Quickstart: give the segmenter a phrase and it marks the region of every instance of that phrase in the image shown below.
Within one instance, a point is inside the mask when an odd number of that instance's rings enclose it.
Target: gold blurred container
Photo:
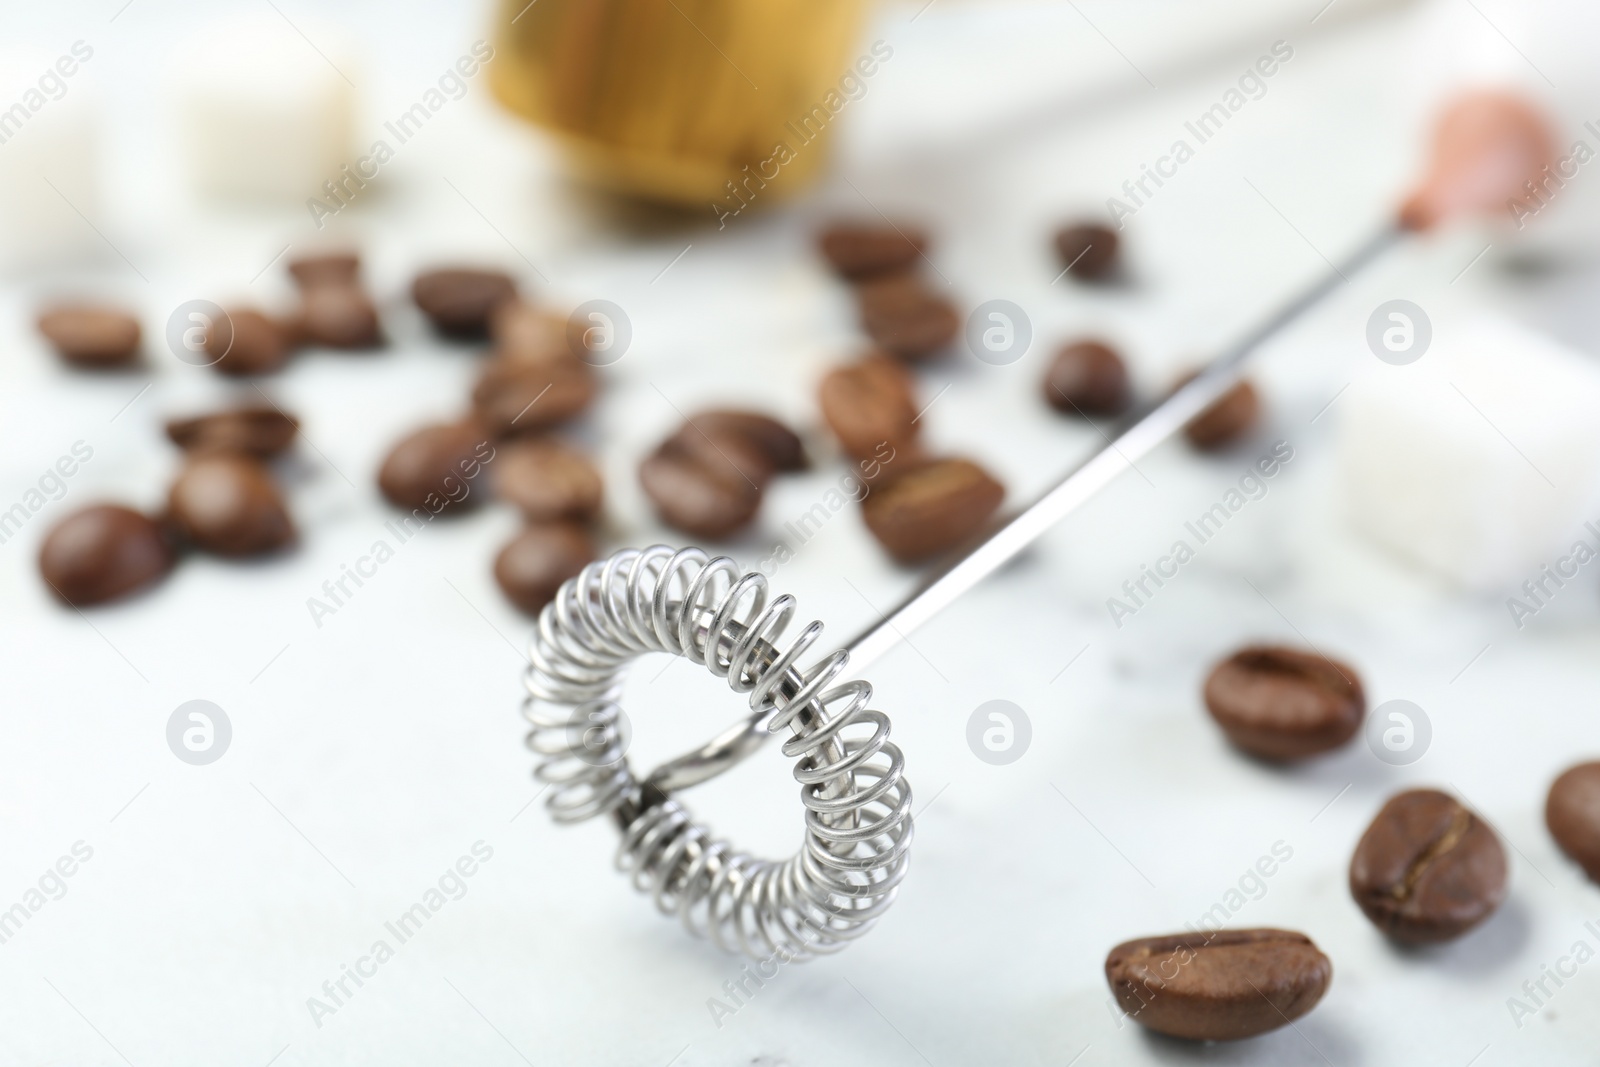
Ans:
[[[508,108],[557,134],[581,169],[599,185],[634,196],[692,206],[727,205],[778,197],[802,187],[824,162],[827,134],[836,115],[825,104],[848,71],[866,0],[535,0],[504,0],[500,9],[490,79],[494,93]]]

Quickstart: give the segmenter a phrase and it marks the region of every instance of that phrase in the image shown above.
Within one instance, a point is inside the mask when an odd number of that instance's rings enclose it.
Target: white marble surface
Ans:
[[[158,333],[171,307],[196,296],[286,300],[277,253],[318,238],[301,209],[249,214],[199,202],[184,189],[164,78],[195,16],[160,0],[16,13],[23,34],[46,50],[91,37],[108,108],[105,235],[118,248],[89,272],[12,277],[0,291],[0,504],[9,505],[80,438],[95,456],[0,554],[0,670],[7,692],[0,774],[0,908],[8,907],[80,839],[94,854],[0,951],[0,1063],[1081,1064],[1566,1064],[1593,1058],[1600,963],[1590,963],[1519,1030],[1505,1002],[1587,933],[1600,899],[1543,832],[1543,792],[1560,767],[1600,750],[1594,699],[1600,608],[1588,573],[1518,632],[1498,595],[1464,597],[1362,543],[1343,520],[1331,462],[1342,386],[1380,368],[1361,342],[1368,311],[1395,295],[1421,302],[1445,329],[1461,308],[1499,303],[1592,348],[1592,276],[1508,277],[1497,250],[1452,282],[1487,240],[1468,232],[1404,249],[1266,352],[1258,373],[1272,414],[1257,439],[1223,459],[1167,447],[870,672],[920,798],[913,875],[881,927],[841,956],[786,969],[719,1029],[705,1006],[741,964],[685,937],[610,871],[610,827],[553,828],[536,805],[516,706],[523,621],[498,596],[487,563],[515,523],[500,507],[426,531],[318,630],[304,601],[383,532],[374,468],[397,433],[462,403],[475,357],[433,343],[401,296],[411,271],[443,252],[504,262],[554,304],[602,296],[625,306],[637,332],[586,429],[609,475],[608,545],[673,538],[652,521],[631,476],[634,463],[678,418],[672,408],[750,397],[806,427],[821,463],[770,492],[762,527],[730,550],[749,563],[841,473],[811,403],[815,378],[852,343],[848,301],[808,252],[815,217],[872,203],[929,220],[939,236],[933,262],[966,304],[1001,295],[1028,308],[1042,343],[1101,330],[1128,351],[1141,385],[1153,391],[1359,239],[1415,162],[1415,111],[1400,90],[1414,48],[1401,17],[1306,26],[1321,3],[1285,5],[1284,25],[1216,65],[1169,75],[1161,19],[1101,24],[1160,89],[1135,79],[1049,121],[1016,101],[1053,101],[1073,78],[1063,54],[1123,63],[1073,9],[1044,4],[887,9],[876,31],[897,53],[851,113],[836,173],[812,200],[730,225],[631,228],[559,178],[545,149],[488,105],[480,82],[387,167],[371,198],[339,220],[365,246],[395,344],[379,356],[309,355],[263,388],[305,419],[290,497],[305,538],[293,556],[243,566],[193,559],[148,597],[78,616],[46,598],[32,560],[47,526],[93,498],[155,502],[176,462],[159,421],[241,390],[165,356]],[[1112,943],[1198,921],[1280,840],[1294,855],[1233,921],[1304,929],[1335,962],[1331,993],[1299,1026],[1233,1046],[1187,1047],[1117,1024],[1100,968]],[[1374,703],[1404,696],[1431,715],[1434,744],[1415,766],[1387,768],[1362,745],[1288,771],[1259,766],[1230,751],[1199,706],[1199,682],[1214,658],[1252,637],[1308,642],[1359,665]],[[1385,795],[1422,782],[1452,788],[1490,818],[1512,848],[1512,896],[1487,926],[1452,946],[1406,953],[1386,945],[1349,900],[1343,875],[1353,843]],[[1024,500],[1099,441],[1094,429],[1058,418],[1036,396],[1047,344],[1005,369],[958,358],[924,373],[932,441],[982,458]],[[1295,59],[1129,223],[1132,288],[1106,294],[1057,283],[1046,234],[1061,216],[1093,208],[1168,146],[1277,35],[1294,42]],[[371,127],[415,96],[479,34],[479,14],[421,4],[325,6],[367,46],[360,78]],[[90,380],[58,369],[28,328],[41,295],[84,287],[137,304],[151,334],[151,374]],[[849,513],[838,516],[776,579],[842,640],[908,587]],[[1114,628],[1103,603],[1278,439],[1295,448],[1288,467],[1136,617]],[[713,680],[652,661],[627,696],[641,761],[667,755],[721,728],[737,705]],[[693,797],[734,838],[774,852],[794,847],[800,810],[778,752],[768,751]],[[316,1026],[306,1004],[480,840],[494,856],[345,1006]],[[167,716],[195,697],[227,709],[235,740],[217,764],[185,766],[165,746]],[[966,748],[968,714],[996,697],[1026,709],[1035,737],[1020,762],[991,768]],[[999,103],[978,147],[929,100],[977,108],[987,87]]]

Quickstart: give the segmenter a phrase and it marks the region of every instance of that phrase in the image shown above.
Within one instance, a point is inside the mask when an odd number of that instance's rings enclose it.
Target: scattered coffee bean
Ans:
[[[170,420],[166,425],[167,436],[181,448],[190,452],[216,451],[241,453],[264,459],[273,457],[286,449],[298,431],[298,420],[271,406],[250,406],[191,418]]]
[[[714,540],[724,539],[749,524],[759,510],[762,494],[759,482],[747,478],[729,461],[712,466],[703,462],[703,455],[683,449],[661,448],[645,459],[639,473],[641,486],[652,502],[661,521],[693,536]]]
[[[1356,672],[1344,663],[1290,648],[1251,645],[1215,665],[1204,686],[1204,697],[1207,709],[1233,743],[1246,752],[1267,760],[1288,761],[1303,759],[1344,745],[1360,729],[1365,713],[1364,693]]]
[[[866,282],[857,287],[861,326],[875,344],[899,357],[913,361],[926,359],[946,348],[961,329],[960,317],[952,303],[913,274],[889,275]]]
[[[476,339],[487,335],[492,314],[497,307],[515,299],[516,287],[512,277],[500,271],[444,267],[417,275],[412,287],[413,300],[428,318],[439,333],[451,338]]]
[[[403,438],[390,451],[380,467],[378,481],[381,492],[395,506],[409,510],[423,509],[436,514],[449,507],[456,512],[475,506],[484,494],[475,492],[473,482],[486,464],[495,459],[496,451],[483,427],[471,420],[458,422],[429,425]]]
[[[905,269],[916,262],[928,245],[926,234],[916,227],[847,223],[837,223],[823,230],[819,237],[820,250],[837,274],[849,279],[860,279]]]
[[[1119,241],[1116,231],[1098,224],[1086,223],[1065,227],[1056,234],[1054,243],[1062,265],[1075,277],[1087,281],[1099,280],[1111,274],[1116,264]]]
[[[170,540],[157,522],[135,510],[115,505],[91,505],[62,519],[46,535],[39,553],[39,572],[55,594],[68,604],[83,607],[116,599],[142,589],[167,574],[176,559]]]
[[[325,286],[350,286],[359,284],[360,257],[353,253],[331,253],[298,258],[290,261],[287,268],[297,285],[303,290]]]
[[[485,365],[473,390],[473,405],[477,417],[495,437],[540,431],[567,421],[586,410],[596,394],[595,379],[591,368],[562,349],[550,358],[495,358]]]
[[[737,410],[717,409],[698,413],[689,419],[689,423],[714,437],[720,431],[742,436],[763,453],[775,471],[792,472],[805,469],[807,462],[802,442],[797,434],[778,420],[756,412]]]
[[[199,549],[229,558],[251,556],[277,550],[294,540],[295,530],[280,492],[267,468],[255,459],[240,454],[219,452],[192,456],[169,489],[168,517],[185,539]]]
[[[1492,830],[1460,802],[1442,792],[1425,789],[1399,793],[1385,804],[1358,843],[1349,870],[1349,889],[1364,913],[1382,932],[1401,942],[1422,943],[1454,939],[1482,922],[1500,905],[1507,891],[1507,863],[1502,847]]]
[[[1143,1027],[1169,1036],[1197,1040],[1236,1040],[1271,1031],[1305,1015],[1321,1000],[1332,980],[1331,962],[1305,934],[1277,929],[1225,929],[1212,932],[1194,931],[1128,941],[1113,948],[1104,963],[1108,982],[1121,1008]]]
[[[521,301],[514,300],[496,306],[490,315],[489,324],[490,335],[494,342],[494,354],[497,359],[547,362],[575,354],[568,349],[567,319]]]
[[[1215,451],[1227,448],[1250,432],[1258,421],[1261,407],[1258,392],[1249,380],[1241,380],[1191,420],[1183,429],[1192,446],[1201,451]],[[1179,382],[1180,387],[1197,375],[1192,372]]]
[[[886,356],[872,355],[855,364],[836,368],[827,374],[820,385],[819,398],[823,415],[847,454],[856,459],[870,458],[886,442],[898,452],[908,453],[913,450],[918,432],[913,379],[901,364]]]
[[[571,447],[553,439],[542,438],[513,443],[501,449],[494,463],[492,476],[496,495],[518,507],[531,522],[550,522],[560,520],[590,520],[598,514],[602,501],[603,486],[600,473],[588,457]]]
[[[357,286],[318,285],[305,291],[297,322],[299,331],[307,343],[342,349],[363,349],[375,347],[383,342],[376,308],[369,297]]]
[[[740,478],[763,489],[777,471],[768,453],[748,436],[725,426],[686,424],[660,446],[661,453],[686,458],[721,478]]]
[[[555,598],[562,584],[581,572],[582,568],[596,558],[597,552],[592,537],[580,526],[569,521],[530,525],[500,551],[494,565],[495,578],[507,597],[521,610],[531,615],[536,614]]]
[[[976,464],[963,458],[908,460],[888,480],[875,486],[862,502],[864,521],[873,535],[898,562],[913,564],[963,544],[985,525],[1004,497],[1004,487]]]
[[[1116,416],[1124,412],[1131,403],[1132,393],[1126,365],[1115,350],[1100,341],[1086,340],[1066,345],[1060,349],[1044,378],[1043,391],[1047,402],[1064,413],[1088,417]]]
[[[286,363],[293,351],[294,339],[290,328],[258,311],[246,309],[228,311],[224,320],[214,323],[206,332],[204,345],[206,353],[215,361],[212,365],[218,372],[228,376],[249,376],[274,372]]]
[[[1546,822],[1552,836],[1565,854],[1580,865],[1591,880],[1600,882],[1600,762],[1587,762],[1570,768],[1555,780],[1549,792],[1545,812]]]
[[[109,369],[129,366],[138,359],[141,332],[138,320],[129,313],[115,308],[87,305],[65,305],[46,310],[37,320],[38,329],[52,344],[62,361],[77,367],[89,369]]]

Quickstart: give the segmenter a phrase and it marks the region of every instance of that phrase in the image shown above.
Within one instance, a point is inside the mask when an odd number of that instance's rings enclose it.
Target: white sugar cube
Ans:
[[[1339,459],[1350,516],[1361,531],[1402,557],[1474,590],[1512,588],[1586,533],[1583,523],[1600,517],[1600,370],[1594,361],[1526,328],[1498,319],[1476,318],[1465,322],[1435,322],[1433,346],[1415,363],[1397,367],[1374,362],[1338,404],[1341,420]]]
[[[93,48],[80,41],[73,52],[0,55],[0,197],[0,268],[10,271],[74,262],[106,250],[94,226],[106,227],[98,193],[99,138],[98,103],[83,66],[93,60]]]
[[[305,22],[298,29],[281,19],[264,18],[226,23],[203,34],[183,49],[183,63],[177,87],[180,121],[188,165],[197,188],[208,195],[234,199],[274,200],[294,204],[321,194],[322,183],[340,178],[340,168],[352,161],[355,100],[353,68],[346,49],[328,30]]]

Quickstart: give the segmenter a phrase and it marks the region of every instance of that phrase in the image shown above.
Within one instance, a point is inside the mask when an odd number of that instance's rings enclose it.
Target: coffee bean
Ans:
[[[412,298],[439,333],[451,338],[475,339],[487,336],[491,315],[497,306],[515,299],[516,287],[512,277],[499,271],[458,268],[443,268],[420,273],[413,282]]]
[[[1349,890],[1365,914],[1382,932],[1401,942],[1422,943],[1454,939],[1482,922],[1500,905],[1507,891],[1507,863],[1501,844],[1491,829],[1452,796],[1424,788],[1400,793],[1386,802],[1357,845],[1349,870]]]
[[[296,322],[299,334],[306,343],[341,349],[362,349],[376,347],[383,342],[376,308],[365,292],[355,285],[318,284],[305,290]]]
[[[1105,961],[1106,978],[1120,1006],[1132,1019],[1148,1029],[1174,1037],[1198,1040],[1236,1040],[1271,1031],[1305,1015],[1321,1000],[1332,980],[1331,962],[1304,933],[1277,929],[1227,929],[1209,932],[1193,931],[1128,941],[1113,948]]]
[[[574,355],[570,350],[567,339],[567,319],[521,301],[513,300],[496,306],[489,316],[489,329],[496,359],[538,361],[551,361]]]
[[[1043,390],[1047,402],[1064,413],[1088,417],[1115,416],[1125,411],[1131,403],[1132,395],[1128,371],[1122,359],[1114,349],[1099,341],[1085,340],[1066,345],[1059,350],[1044,379]]]
[[[600,510],[603,490],[601,475],[592,462],[578,450],[553,439],[541,438],[512,443],[500,449],[493,466],[493,483],[496,496],[517,506],[531,522],[593,519]]]
[[[847,454],[856,459],[868,459],[885,442],[899,452],[911,452],[919,434],[912,376],[896,361],[883,355],[872,355],[855,364],[836,368],[825,376],[819,390],[820,405],[825,418]]]
[[[596,392],[595,378],[591,369],[563,349],[558,355],[545,359],[495,358],[484,366],[472,395],[476,416],[495,437],[537,432],[567,421],[584,411],[593,400]]]
[[[1116,265],[1119,242],[1116,231],[1098,224],[1085,223],[1065,227],[1056,233],[1054,243],[1062,265],[1076,278],[1091,281],[1109,277]]]
[[[926,233],[915,227],[849,223],[837,223],[823,230],[819,237],[820,250],[837,274],[849,279],[861,279],[884,273],[904,270],[918,260],[928,244]]]
[[[139,354],[141,330],[138,320],[129,313],[115,308],[89,305],[66,305],[46,310],[37,320],[38,329],[54,346],[59,357],[68,364],[87,369],[107,369],[125,367],[136,362]]]
[[[1592,881],[1600,882],[1600,762],[1587,762],[1570,768],[1555,780],[1549,792],[1545,812],[1546,822],[1552,836],[1565,854],[1580,865]]]
[[[1202,451],[1217,451],[1226,448],[1245,436],[1254,428],[1259,419],[1261,405],[1257,391],[1248,380],[1241,380],[1191,420],[1184,428],[1185,435],[1195,448]],[[1197,375],[1192,372],[1179,382],[1180,387]]]
[[[641,487],[652,502],[661,521],[693,536],[720,541],[748,525],[759,509],[762,493],[759,483],[745,478],[730,461],[708,466],[702,456],[684,449],[662,449],[653,453],[642,462],[639,474]]]
[[[1233,743],[1246,752],[1267,760],[1288,761],[1303,759],[1342,746],[1360,729],[1365,713],[1364,693],[1357,673],[1346,664],[1295,649],[1273,646],[1252,646],[1241,649],[1215,666],[1204,685],[1204,699],[1209,712]]]
[[[863,283],[857,289],[861,325],[870,338],[881,348],[902,358],[915,361],[926,359],[946,348],[961,329],[960,317],[952,303],[913,274],[889,275]]]
[[[914,563],[962,545],[982,529],[1003,498],[1005,488],[978,465],[962,458],[916,460],[908,459],[886,481],[878,483],[862,501],[863,518],[871,533],[899,563]]]
[[[252,556],[279,549],[293,541],[296,534],[280,492],[268,469],[257,460],[240,454],[217,452],[190,457],[169,491],[168,516],[175,527],[189,543],[202,550],[226,557]]]
[[[717,409],[701,412],[689,418],[688,423],[714,436],[718,432],[727,432],[742,436],[763,453],[774,470],[784,472],[804,470],[808,463],[800,437],[781,422],[764,414],[739,410]]]
[[[271,406],[250,406],[190,418],[170,420],[166,425],[167,436],[181,448],[190,452],[215,451],[239,453],[265,459],[279,454],[289,446],[298,431],[298,420]]]
[[[494,566],[496,580],[507,597],[521,610],[531,615],[536,614],[555,597],[563,583],[576,575],[598,555],[589,533],[572,521],[529,525],[498,553]]]
[[[340,252],[301,257],[291,260],[287,268],[295,282],[302,290],[325,286],[349,286],[358,284],[360,271],[360,258],[356,254]]]
[[[46,535],[39,553],[39,572],[55,594],[66,603],[81,607],[113,600],[144,588],[164,576],[174,564],[175,553],[168,537],[156,521],[130,508],[114,505],[92,505],[61,519]]]
[[[663,454],[683,457],[703,467],[720,478],[742,479],[764,489],[777,470],[769,454],[747,435],[726,426],[711,425],[706,427],[687,423],[661,445],[660,450]]]
[[[218,372],[228,376],[248,376],[275,372],[287,362],[295,345],[294,330],[258,311],[246,309],[228,311],[224,320],[213,323],[206,332],[204,344],[206,353],[215,361],[212,365]]]
[[[380,467],[378,481],[381,492],[395,506],[409,510],[425,510],[436,515],[447,508],[454,512],[474,507],[486,493],[477,491],[474,481],[486,465],[496,458],[496,451],[483,427],[471,420],[429,425],[410,434],[393,446]]]

